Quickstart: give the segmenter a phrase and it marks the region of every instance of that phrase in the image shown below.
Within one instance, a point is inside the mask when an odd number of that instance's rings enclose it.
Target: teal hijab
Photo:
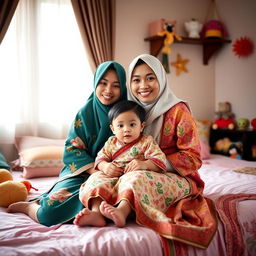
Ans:
[[[83,169],[86,165],[93,163],[98,152],[104,145],[106,141],[112,134],[112,132],[109,127],[108,112],[113,105],[103,105],[97,97],[95,92],[98,84],[104,75],[108,70],[113,69],[116,71],[120,84],[120,97],[117,102],[127,99],[126,80],[126,76],[124,68],[119,63],[112,61],[108,61],[99,65],[94,76],[94,91],[88,99],[86,103],[77,114],[73,124],[69,132],[69,134],[65,144],[65,149],[63,157],[63,161],[65,165],[61,173],[61,176],[69,174],[73,174],[77,171]]]

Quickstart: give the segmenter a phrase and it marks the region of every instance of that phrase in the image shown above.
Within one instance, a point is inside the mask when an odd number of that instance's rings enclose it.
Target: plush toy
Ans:
[[[13,181],[13,178],[11,174],[8,170],[4,169],[0,169],[0,206],[3,207],[8,207],[10,204],[21,201],[25,201],[27,197],[30,190],[32,189],[37,190],[36,188],[32,187],[31,183],[30,182],[25,180],[19,182]]]
[[[168,56],[171,52],[170,45],[174,43],[174,39],[179,40],[179,41],[183,39],[180,36],[176,35],[175,29],[176,21],[168,21],[164,19],[162,19],[163,27],[163,31],[157,33],[158,36],[165,37],[164,41],[164,45],[162,49],[162,64],[164,67],[167,73],[169,73],[169,60]]]
[[[242,143],[240,142],[233,142],[235,143],[231,143],[231,146],[230,144],[228,152],[231,158],[235,158],[239,159],[243,158],[241,156],[242,150],[243,146],[242,148]]]
[[[187,31],[188,35],[188,37],[193,38],[200,38],[200,32],[202,28],[202,24],[197,21],[197,20],[192,18],[190,21],[186,22],[185,21],[184,27],[185,25],[185,30]]]
[[[237,120],[237,126],[239,130],[247,130],[249,127],[249,119],[245,118],[241,118]]]
[[[229,148],[232,143],[230,139],[227,137],[217,140],[214,146],[214,150],[220,152],[224,153],[228,153]]]
[[[216,118],[213,124],[212,123],[212,128],[216,130],[217,129],[229,129],[231,130],[235,128],[235,122],[234,115],[231,110],[231,104],[228,102],[220,102],[218,105],[218,111],[214,114],[216,114]]]
[[[162,49],[162,53],[166,54],[170,54],[171,52],[171,50],[169,46],[174,43],[174,39],[176,38],[178,40],[182,40],[182,38],[180,36],[176,35],[175,30],[176,21],[165,21],[164,24],[163,31],[158,33],[157,35],[161,36],[165,36],[164,43],[164,47]]]
[[[256,131],[256,118],[253,118],[251,121],[251,125],[254,131],[255,129]]]

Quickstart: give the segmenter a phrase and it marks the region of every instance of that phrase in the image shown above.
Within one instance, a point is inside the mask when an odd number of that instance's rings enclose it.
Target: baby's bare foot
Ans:
[[[72,222],[76,225],[81,226],[91,226],[102,227],[106,225],[106,222],[104,218],[101,214],[102,213],[98,212],[92,211],[87,208],[84,208],[76,215],[74,221]]]
[[[120,227],[124,227],[126,223],[126,219],[122,212],[117,208],[110,205],[104,201],[100,204],[100,211],[102,215],[110,219],[114,222],[116,226]]]

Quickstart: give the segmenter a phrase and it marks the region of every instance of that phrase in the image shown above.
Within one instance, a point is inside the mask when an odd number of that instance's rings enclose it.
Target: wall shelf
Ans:
[[[175,39],[175,43],[186,44],[195,44],[202,45],[203,47],[203,64],[206,65],[208,64],[209,60],[213,55],[215,53],[226,43],[231,43],[231,40],[219,38],[209,39],[198,39],[194,38],[182,37],[182,38],[181,42]],[[149,41],[150,43],[150,53],[155,56],[157,56],[162,48],[163,46],[165,37],[160,36],[156,36],[145,38],[144,41]]]

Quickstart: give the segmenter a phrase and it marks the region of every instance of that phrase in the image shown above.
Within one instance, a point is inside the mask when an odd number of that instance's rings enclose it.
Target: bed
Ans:
[[[131,220],[127,224],[125,228],[116,228],[113,224],[109,223],[106,227],[99,228],[93,227],[80,227],[70,224],[57,225],[50,227],[43,226],[34,222],[28,217],[22,213],[11,214],[6,212],[6,208],[0,207],[0,249],[1,255],[9,256],[22,255],[72,255],[76,256],[83,255],[133,255],[150,255],[154,256],[159,255],[229,255],[256,255],[256,162],[234,159],[219,155],[211,155],[208,159],[203,161],[203,164],[199,171],[202,178],[205,182],[205,189],[204,194],[214,201],[218,214],[219,222],[217,231],[207,250],[197,248],[179,243],[161,239],[155,232],[147,228],[139,226]],[[40,189],[30,193],[28,199],[33,198],[48,189],[55,181],[57,177],[34,177],[30,179],[34,187]],[[22,180],[21,172],[17,171],[13,171],[14,180]],[[236,173],[234,170],[242,171]]]

